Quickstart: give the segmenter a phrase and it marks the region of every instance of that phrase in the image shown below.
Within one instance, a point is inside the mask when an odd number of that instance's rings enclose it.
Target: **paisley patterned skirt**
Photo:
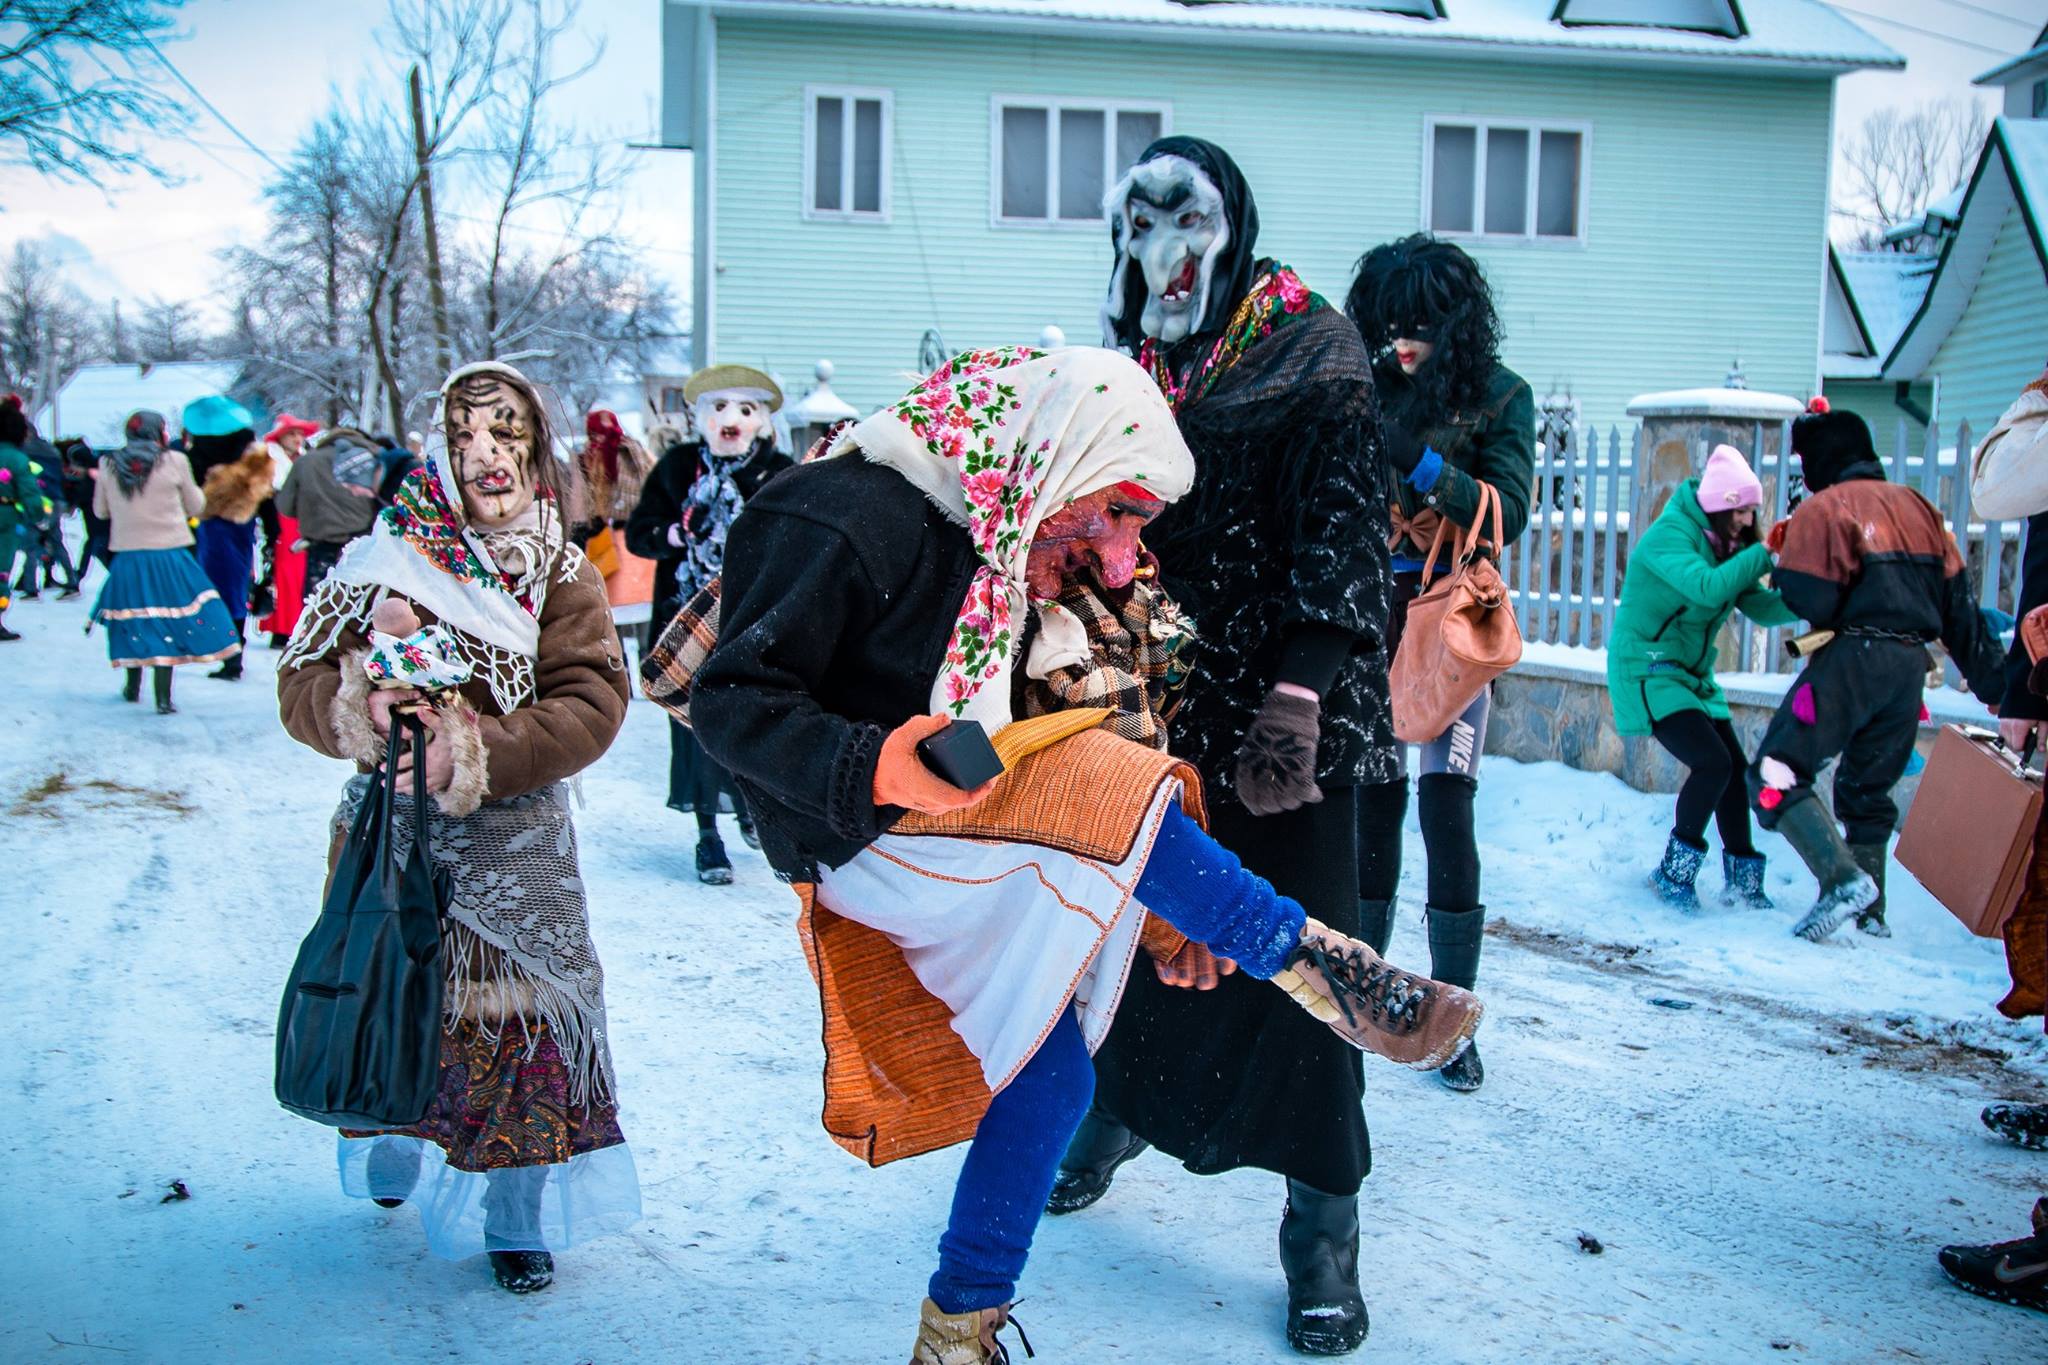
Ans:
[[[339,1160],[344,1193],[355,1198],[400,1198],[421,1211],[430,1251],[455,1260],[493,1250],[558,1249],[630,1226],[641,1214],[637,1172],[620,1128],[614,1099],[597,1095],[581,1106],[570,1102],[569,1070],[544,1020],[487,1030],[468,1018],[455,1018],[443,1027],[440,1090],[420,1123],[384,1134],[341,1130]]]

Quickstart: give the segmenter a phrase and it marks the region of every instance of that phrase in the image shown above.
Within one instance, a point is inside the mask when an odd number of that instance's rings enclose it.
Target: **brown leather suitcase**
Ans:
[[[1896,847],[1896,860],[1975,935],[1996,939],[2020,900],[2043,801],[2042,775],[2021,769],[2019,759],[1987,730],[1950,724],[1940,730]]]

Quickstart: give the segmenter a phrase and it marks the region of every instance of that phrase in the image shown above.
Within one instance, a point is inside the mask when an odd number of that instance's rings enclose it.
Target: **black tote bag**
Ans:
[[[446,888],[433,870],[425,818],[426,794],[414,796],[415,835],[408,856],[400,862],[393,836],[401,730],[410,731],[416,789],[425,770],[424,728],[416,718],[395,716],[382,773],[374,776],[337,861],[319,918],[300,947],[283,996],[276,1039],[275,1095],[283,1107],[310,1120],[339,1127],[374,1130],[405,1127],[422,1119],[438,1088],[444,981],[439,921]]]

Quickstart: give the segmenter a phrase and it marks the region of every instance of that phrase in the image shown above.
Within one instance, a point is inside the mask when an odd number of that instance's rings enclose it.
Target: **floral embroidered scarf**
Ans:
[[[1039,522],[1071,501],[1122,482],[1136,483],[1165,503],[1179,499],[1193,483],[1194,463],[1157,385],[1133,361],[1113,351],[1088,346],[1045,350],[1012,347],[967,352],[942,365],[901,400],[847,430],[832,447],[835,456],[854,451],[903,475],[952,520],[966,527],[981,563],[967,592],[932,693],[931,710],[979,720],[992,735],[1011,720],[1010,682],[1031,610],[1040,618],[1039,649],[1087,650],[1082,624],[1050,603],[1030,603],[1025,590],[1024,568]]]
[[[1324,299],[1310,291],[1291,268],[1268,260],[1220,335],[1183,377],[1175,375],[1156,339],[1148,338],[1140,347],[1138,360],[1158,384],[1175,414],[1204,397],[1227,370],[1254,346],[1282,328],[1307,317],[1312,310],[1326,306]]]

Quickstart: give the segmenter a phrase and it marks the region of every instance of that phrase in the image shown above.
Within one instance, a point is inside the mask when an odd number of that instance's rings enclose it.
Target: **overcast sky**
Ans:
[[[18,169],[0,170],[0,248],[22,238],[42,239],[67,259],[77,284],[96,299],[190,298],[219,305],[217,249],[261,235],[260,187],[271,168],[217,120],[200,110],[190,139],[160,139],[153,155],[182,182],[167,188],[138,175],[99,190],[55,184]],[[382,14],[374,0],[192,0],[183,13],[184,38],[164,50],[235,128],[280,162],[326,104],[331,89],[351,90],[389,64],[364,16]],[[2048,17],[2048,0],[1845,0],[1836,7],[1908,58],[1905,72],[1850,75],[1838,87],[1837,136],[1844,137],[1874,108],[1955,94],[1991,101],[1969,79],[2027,48]],[[585,0],[584,27],[606,44],[599,68],[562,93],[562,113],[589,136],[646,141],[658,120],[659,0]],[[636,152],[635,173],[619,208],[622,230],[686,299],[689,288],[689,161],[683,152]]]

